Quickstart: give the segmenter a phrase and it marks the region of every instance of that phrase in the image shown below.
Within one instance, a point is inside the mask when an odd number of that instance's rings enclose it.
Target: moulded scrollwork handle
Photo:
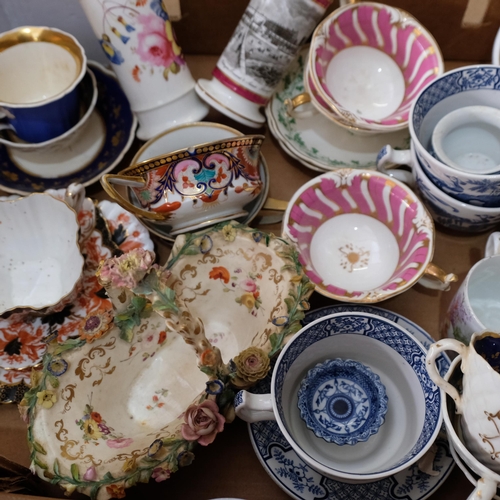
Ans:
[[[412,188],[415,184],[415,180],[413,174],[404,170],[396,168],[400,165],[408,165],[413,169],[410,150],[395,150],[389,145],[385,145],[378,154],[376,161],[376,167],[379,172],[394,178],[409,185]]]
[[[143,187],[145,184],[145,180],[139,176],[127,176],[111,174],[104,174],[100,181],[103,188],[110,197],[121,206],[135,215],[142,218],[159,221],[163,221],[167,218],[164,214],[148,211],[140,208],[131,203],[127,200],[114,188],[112,184],[116,184],[131,187]]]
[[[455,352],[463,356],[465,354],[467,347],[462,343],[454,339],[446,338],[434,343],[429,347],[426,359],[426,367],[429,375],[436,385],[446,392],[454,400],[456,407],[456,412],[460,414],[462,413],[462,403],[461,398],[456,388],[442,377],[439,372],[436,365],[436,359],[442,352],[450,350]]]
[[[477,482],[476,488],[472,492],[469,496],[467,500],[490,500],[494,498],[496,494],[497,490],[498,483],[494,480],[486,477],[481,477]]]

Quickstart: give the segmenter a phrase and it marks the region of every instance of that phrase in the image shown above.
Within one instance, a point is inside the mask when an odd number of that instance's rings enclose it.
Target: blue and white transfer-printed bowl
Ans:
[[[413,105],[411,110],[410,131],[416,154],[425,172],[441,190],[453,197],[468,204],[486,207],[500,207],[500,174],[493,175],[462,172],[447,165],[433,157],[431,153],[432,149],[431,145],[432,133],[439,120],[449,113],[459,108],[474,105],[481,105],[500,108],[500,67],[489,65],[479,65],[459,68],[446,73],[427,86],[420,94]]]
[[[384,385],[380,382],[380,377],[369,368],[361,363],[351,360],[338,358],[320,363],[310,370],[302,381],[298,393],[298,405],[301,416],[307,427],[313,431],[315,435],[328,442],[343,445],[347,444],[352,445],[362,441],[367,441],[371,435],[376,434],[383,423],[387,409],[388,400]]]
[[[429,449],[439,433],[442,421],[440,391],[430,378],[426,369],[426,348],[405,330],[390,320],[364,312],[333,313],[309,323],[287,343],[276,362],[271,383],[271,395],[260,394],[256,395],[241,391],[235,400],[236,414],[245,420],[252,422],[275,419],[284,437],[303,461],[323,475],[336,480],[352,483],[364,483],[380,480],[408,468],[419,460]],[[301,383],[310,371],[320,363],[337,358],[353,360],[367,367],[379,376],[389,402],[384,423],[368,440],[358,442],[351,446],[339,446],[315,435],[307,426],[301,416],[298,404]]]
[[[478,207],[500,207],[500,174],[477,174],[461,171],[449,166],[435,158],[432,153],[432,134],[438,122],[449,113],[463,107],[481,105],[500,109],[500,66],[488,65],[476,65],[463,67],[445,73],[426,86],[419,94],[410,111],[409,129],[412,143],[417,159],[425,173],[440,190],[459,201]],[[402,163],[391,151],[390,147],[386,146],[380,151],[376,167],[383,171],[383,164],[391,162]],[[401,177],[395,172],[390,174],[403,181]],[[414,163],[409,164],[414,171]]]

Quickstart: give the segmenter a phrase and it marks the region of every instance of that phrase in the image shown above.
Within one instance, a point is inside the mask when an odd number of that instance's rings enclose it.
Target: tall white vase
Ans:
[[[180,48],[176,41],[172,26],[160,0],[79,0],[82,7],[105,53],[111,64],[139,122],[138,138],[146,140],[171,127],[188,122],[198,121],[204,118],[208,112],[208,106],[199,99],[194,90],[195,83],[184,59]]]

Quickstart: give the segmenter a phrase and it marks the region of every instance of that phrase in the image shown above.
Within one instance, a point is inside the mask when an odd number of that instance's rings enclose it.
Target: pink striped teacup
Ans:
[[[456,275],[446,273],[431,262],[434,250],[435,232],[432,220],[424,206],[407,186],[381,173],[365,170],[341,169],[320,175],[303,185],[293,196],[288,205],[283,221],[283,234],[295,242],[305,272],[319,293],[337,300],[364,303],[378,302],[403,292],[419,281],[424,287],[447,290],[451,282],[458,280]]]
[[[439,47],[431,34],[412,16],[405,11],[375,2],[362,2],[345,5],[336,10],[321,22],[313,34],[308,65],[313,87],[341,122],[356,127],[373,131],[388,132],[403,129],[407,126],[411,105],[421,90],[444,71],[443,59]],[[318,98],[312,100],[318,108]]]

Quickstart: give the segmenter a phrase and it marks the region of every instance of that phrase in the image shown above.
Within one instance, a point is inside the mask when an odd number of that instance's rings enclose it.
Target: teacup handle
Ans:
[[[246,422],[252,423],[260,421],[272,420],[276,420],[273,410],[271,396],[271,394],[253,394],[245,390],[242,390],[237,393],[234,399],[234,407],[236,415]]]
[[[467,348],[464,344],[454,339],[446,338],[434,343],[429,347],[426,358],[426,365],[428,374],[435,384],[447,393],[454,400],[456,407],[456,412],[461,415],[462,411],[462,401],[457,389],[443,378],[438,371],[436,364],[436,359],[443,351],[454,351],[462,356],[463,358]]]
[[[491,257],[491,256],[500,254],[500,232],[497,231],[490,234],[487,241],[485,248],[485,257]]]
[[[423,276],[419,279],[418,283],[425,287],[430,289],[434,289],[444,291],[448,291],[452,282],[458,281],[458,276],[453,273],[447,273],[435,264],[431,263],[427,265],[427,266]]]
[[[144,218],[152,220],[161,221],[165,221],[165,215],[158,213],[148,211],[138,207],[126,200],[111,184],[115,184],[132,187],[144,187],[145,181],[142,177],[136,176],[127,176],[111,174],[104,174],[100,181],[102,186],[107,194],[116,202],[121,206],[135,215]]]
[[[475,488],[469,496],[467,500],[490,500],[494,498],[496,494],[498,485],[497,481],[494,480],[487,477],[481,477],[477,482],[477,484]]]
[[[385,145],[378,154],[376,162],[376,167],[378,171],[405,183],[411,187],[415,186],[415,179],[413,173],[413,166],[411,156],[411,150],[395,150],[389,145]],[[395,168],[400,165],[408,165],[412,170],[411,172]]]
[[[313,116],[317,114],[318,112],[315,107],[311,104],[305,109],[298,110],[297,108],[306,104],[311,103],[311,98],[308,92],[304,92],[292,98],[287,98],[284,102],[286,111],[288,115],[297,118],[308,118]]]

